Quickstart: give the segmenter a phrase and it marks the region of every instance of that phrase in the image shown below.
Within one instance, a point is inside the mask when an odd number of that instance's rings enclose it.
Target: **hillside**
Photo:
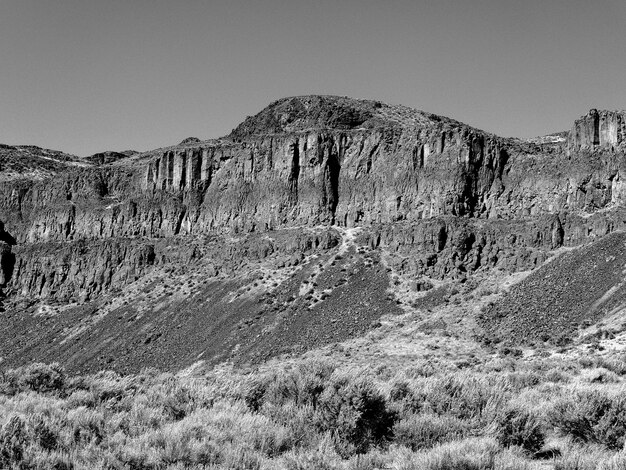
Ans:
[[[490,338],[514,344],[526,344],[543,340],[555,339],[563,341],[575,336],[576,330],[581,327],[588,327],[616,315],[623,318],[626,305],[625,275],[626,259],[626,233],[617,231],[594,243],[566,253],[543,265],[514,287],[494,304],[485,309],[482,320]]]
[[[178,145],[148,152],[104,152],[84,159],[33,147],[1,147],[0,221],[4,224],[0,253],[3,328],[0,334],[0,356],[9,367],[37,360],[57,360],[76,371],[116,370],[137,372],[147,365],[173,371],[197,363],[258,363],[278,355],[293,355],[362,337],[390,318],[410,314],[434,316],[448,308],[452,292],[466,289],[493,275],[512,275],[538,268],[558,250],[592,244],[582,255],[592,267],[596,256],[622,258],[605,236],[623,228],[625,113],[593,110],[575,121],[570,131],[526,141],[495,136],[449,118],[375,101],[326,96],[282,98],[235,127],[230,135],[214,140],[185,139]],[[556,275],[551,290],[561,295],[545,297],[547,283],[534,279],[558,265],[549,263],[481,314],[471,334],[505,336],[522,327],[533,341],[573,332],[580,322],[600,320],[609,310],[570,309]],[[559,319],[556,323],[536,323],[550,298]],[[599,298],[621,280],[612,277],[592,292]],[[594,276],[581,276],[571,289],[588,290]],[[573,271],[577,262],[557,268]]]

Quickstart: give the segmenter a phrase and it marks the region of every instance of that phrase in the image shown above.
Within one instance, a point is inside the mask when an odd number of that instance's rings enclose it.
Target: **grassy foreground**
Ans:
[[[136,376],[120,376],[110,371],[89,376],[67,376],[58,365],[37,364],[0,373],[0,469],[147,469],[220,468],[237,469],[485,469],[626,469],[626,390],[623,383],[626,364],[621,358],[608,359],[598,356],[584,359],[499,357],[461,368],[450,362],[427,361],[395,371],[388,366],[352,368],[325,359],[305,360],[255,371],[217,370],[199,376],[166,374],[148,370]]]

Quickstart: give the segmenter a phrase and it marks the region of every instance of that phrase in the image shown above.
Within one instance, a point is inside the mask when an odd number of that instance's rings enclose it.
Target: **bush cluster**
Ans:
[[[556,456],[555,468],[619,468],[626,460],[620,452],[626,440],[626,396],[616,383],[584,384],[584,376],[595,363],[521,362],[509,357],[496,359],[491,364],[458,370],[419,365],[400,371],[390,368],[346,370],[329,361],[304,361],[262,373],[212,372],[200,377],[181,377],[152,370],[128,377],[105,371],[91,376],[68,377],[58,364],[37,364],[0,373],[0,469],[180,469],[184,468],[373,470],[377,468],[428,469],[534,470],[537,456]],[[574,446],[561,452],[545,445],[556,430]],[[619,364],[611,363],[612,368],[619,371]],[[583,446],[595,449],[585,452]]]
[[[578,390],[562,398],[555,404],[550,414],[550,422],[564,434],[581,443],[599,443],[612,450],[619,450],[623,448],[626,440],[626,395],[621,391],[613,393],[597,390]]]

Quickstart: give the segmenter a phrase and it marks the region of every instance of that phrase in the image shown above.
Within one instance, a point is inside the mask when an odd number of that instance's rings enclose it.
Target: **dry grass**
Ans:
[[[624,360],[599,356],[583,361],[565,358],[510,357],[490,359],[460,370],[453,361],[440,368],[419,360],[409,367],[358,367],[342,365],[332,360],[304,360],[272,364],[274,368],[248,372],[226,368],[209,372],[172,375],[148,370],[133,376],[120,376],[111,372],[70,378],[57,366],[37,365],[3,372],[0,378],[0,468],[65,469],[81,468],[134,469],[188,468],[297,469],[564,469],[622,469],[626,458],[621,452],[626,436],[626,415],[624,403]],[[611,380],[589,382],[590,375],[596,376],[600,368],[610,374]]]

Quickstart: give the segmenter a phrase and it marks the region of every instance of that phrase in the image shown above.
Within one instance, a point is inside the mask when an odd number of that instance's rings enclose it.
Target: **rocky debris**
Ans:
[[[238,362],[254,362],[282,354],[293,354],[363,335],[383,314],[394,315],[403,313],[392,297],[388,296],[389,278],[384,267],[380,262],[377,253],[373,255],[374,263],[367,262],[366,257],[358,255],[354,248],[350,248],[345,254],[332,256],[308,265],[278,290],[267,296],[268,306],[283,306],[276,317],[262,323],[264,327],[258,337],[258,329],[242,329],[238,342],[239,346],[232,359]],[[310,287],[303,295],[299,295],[303,280]],[[320,261],[325,266],[321,274],[317,271]]]
[[[97,240],[112,238],[195,236],[212,231],[242,233],[274,230],[282,227],[330,224],[371,227],[371,243],[400,250],[414,274],[441,278],[453,273],[458,277],[479,268],[495,266],[506,270],[527,269],[543,261],[546,251],[562,245],[578,244],[620,228],[623,223],[610,212],[579,216],[621,204],[625,194],[620,173],[623,160],[618,153],[551,154],[553,147],[525,145],[486,134],[457,122],[418,111],[371,102],[332,97],[301,97],[278,101],[244,123],[238,139],[209,142],[169,150],[131,165],[90,168],[73,167],[52,179],[10,181],[0,187],[0,214],[20,243],[65,242],[84,239]],[[368,127],[338,125],[336,116],[345,114],[367,116]],[[464,239],[439,250],[439,236],[457,237]],[[439,233],[439,219],[444,219],[445,233]],[[457,217],[472,216],[467,223]],[[418,237],[407,244],[412,232]]]
[[[287,348],[310,347],[358,334],[392,303],[385,291],[392,271],[411,281],[406,285],[433,305],[445,298],[445,288],[429,289],[444,280],[464,282],[476,272],[493,269],[511,272],[540,267],[553,250],[588,243],[625,228],[626,211],[624,112],[593,111],[575,122],[572,131],[526,140],[501,138],[447,118],[412,109],[373,101],[327,96],[305,96],[279,100],[243,122],[229,136],[208,142],[189,137],[178,145],[141,154],[105,152],[83,159],[35,147],[0,145],[0,215],[12,237],[9,242],[0,236],[0,285],[19,314],[21,302],[77,302],[72,319],[84,326],[85,336],[71,336],[87,341],[92,332],[100,342],[112,341],[100,327],[116,330],[120,341],[97,346],[103,350],[124,344],[126,331],[118,325],[139,314],[130,306],[116,305],[122,320],[97,307],[93,315],[83,308],[165,271],[186,288],[168,293],[156,303],[145,299],[145,311],[160,315],[157,327],[142,319],[141,336],[155,352],[142,351],[144,363],[159,364],[160,344],[167,344],[170,352],[183,337],[165,328],[171,311],[197,342],[167,364],[182,364],[201,353],[214,359],[227,357],[237,338],[245,336],[250,349],[236,359],[263,358],[274,351],[258,341],[278,341]],[[367,253],[358,282],[344,258],[329,259],[335,250],[345,250],[341,235],[358,226],[359,258]],[[271,301],[271,317],[254,309],[262,288],[278,292],[285,287],[280,302]],[[256,261],[281,272],[272,287],[258,281],[249,271]],[[93,365],[97,359],[84,357],[78,342],[75,349],[58,345],[58,358]],[[26,314],[11,316],[13,326],[37,335],[40,325]],[[309,299],[299,297],[305,272],[317,276]],[[42,351],[23,338],[26,343],[11,343],[16,351]],[[484,323],[494,331],[510,331],[495,320]],[[212,290],[187,279],[204,275]],[[331,268],[310,266],[316,256]],[[329,323],[337,325],[337,336],[325,332]],[[217,334],[214,346],[206,346],[208,334]],[[185,316],[206,328],[197,332]],[[131,350],[121,364],[138,358]],[[46,330],[51,341],[59,330]],[[247,281],[255,287],[243,295]],[[232,322],[243,325],[233,333]],[[284,334],[276,325],[289,325]]]
[[[150,366],[176,371],[200,359],[212,364],[228,359],[239,363],[263,360],[268,357],[320,346],[357,336],[370,328],[372,321],[384,313],[400,312],[395,303],[385,293],[389,283],[386,272],[379,263],[370,264],[353,250],[342,259],[335,259],[340,247],[336,229],[323,229],[318,232],[305,230],[300,233],[278,233],[268,244],[262,235],[250,235],[238,240],[230,240],[217,236],[201,241],[185,250],[183,238],[179,247],[172,239],[155,244],[153,264],[144,268],[150,272],[133,282],[127,282],[82,303],[38,302],[34,299],[20,308],[7,309],[0,332],[0,354],[7,364],[17,365],[38,357],[61,361],[74,370],[97,370],[103,367],[128,372]],[[317,279],[324,297],[315,303],[298,293],[302,280],[310,278],[320,262],[325,263],[332,259],[336,261]],[[299,266],[278,268],[279,275],[270,275],[267,268],[291,251],[299,255]],[[345,282],[338,284],[338,278],[346,278]]]
[[[348,98],[320,96],[307,96],[282,99],[274,102],[255,116],[248,117],[228,136],[235,141],[240,141],[253,136],[288,133],[317,129],[353,129],[361,126],[374,117],[377,108],[382,106],[380,102],[360,100],[352,100]]]
[[[580,325],[591,324],[608,315],[626,307],[626,232],[617,232],[600,239],[592,244],[563,254],[548,262],[530,274],[525,280],[515,285],[496,302],[484,309],[479,319],[485,331],[484,340],[491,343],[503,342],[515,344],[526,344],[545,341],[560,343],[572,338]]]
[[[421,280],[416,280],[410,281],[410,285],[409,286],[411,291],[416,292],[422,292],[431,290],[433,288],[433,284],[429,281],[425,279],[419,279]]]

